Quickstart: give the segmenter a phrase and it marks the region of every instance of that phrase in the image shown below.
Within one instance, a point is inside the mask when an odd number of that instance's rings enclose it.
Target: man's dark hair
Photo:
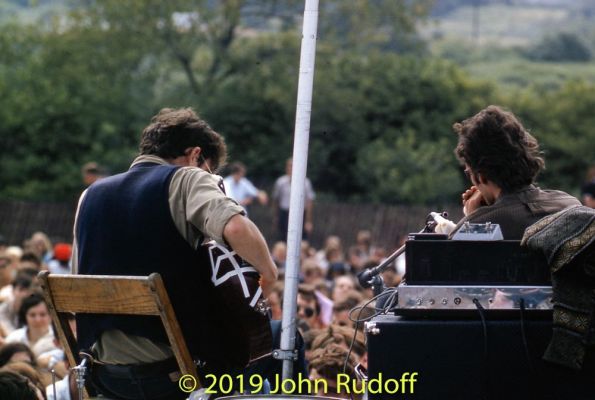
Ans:
[[[588,195],[594,198],[595,198],[595,182],[591,182],[583,185],[581,189],[581,195]]]
[[[230,174],[234,175],[235,174],[239,173],[246,170],[246,168],[243,163],[239,162],[234,162],[229,165]]]
[[[505,192],[511,192],[533,183],[537,175],[545,166],[537,140],[527,131],[513,114],[497,106],[491,105],[472,117],[460,123],[456,123],[453,127],[459,138],[455,153],[461,163],[468,164],[474,174],[481,174],[486,179],[496,184]]]
[[[32,287],[33,283],[33,281],[32,277],[27,274],[22,272],[22,270],[17,273],[17,275],[12,283],[13,289],[19,288],[22,289],[28,289]],[[31,269],[26,269],[29,270]]]
[[[100,175],[102,171],[101,172],[101,167],[95,162],[89,162],[84,164],[81,168],[81,172],[84,174]]]
[[[338,374],[345,373],[351,377],[355,377],[354,367],[356,362],[354,357],[343,347],[335,343],[329,343],[325,346],[320,348],[314,349],[310,357],[310,362],[308,366],[309,370],[314,369],[319,373],[321,377],[333,381],[337,379]],[[347,363],[344,361],[348,358]]]
[[[28,251],[23,253],[23,254],[20,258],[20,262],[30,262],[34,264],[39,268],[41,267],[42,262],[39,256],[38,256],[34,253],[30,251]]]
[[[320,315],[320,311],[321,311],[319,302],[317,297],[315,293],[315,288],[313,285],[307,284],[299,284],[298,287],[298,294],[302,296],[302,298],[306,301],[315,301],[316,305],[316,315]]]
[[[201,157],[210,160],[212,169],[216,170],[225,162],[227,151],[224,139],[216,132],[190,108],[175,109],[165,108],[152,118],[151,123],[143,130],[139,149],[141,155],[155,155],[167,159],[171,159],[185,155],[186,149],[197,146],[201,148]]]
[[[11,358],[14,354],[23,352],[28,354],[31,361],[32,366],[36,367],[36,360],[35,356],[30,348],[25,343],[17,342],[13,342],[3,345],[0,349],[0,367],[1,367],[9,363]]]
[[[5,370],[0,370],[0,394],[2,399],[23,400],[37,400],[37,395],[32,385],[27,378],[11,371]]]
[[[28,296],[23,299],[19,312],[18,317],[20,326],[25,326],[27,321],[26,320],[26,316],[28,311],[32,308],[42,303],[47,305],[44,298],[41,294],[34,292]]]

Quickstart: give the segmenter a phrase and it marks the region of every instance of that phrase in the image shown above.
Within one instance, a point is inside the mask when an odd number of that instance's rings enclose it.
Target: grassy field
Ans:
[[[503,86],[523,87],[533,85],[550,88],[558,88],[566,82],[570,80],[585,80],[595,84],[595,65],[593,62],[589,63],[545,63],[533,62],[518,58],[519,59],[506,59],[498,61],[478,62],[469,64],[465,68],[469,73],[473,77],[484,80],[492,80],[497,82]]]
[[[479,45],[497,42],[503,46],[525,46],[540,39],[546,33],[564,29],[571,15],[570,9],[546,7],[492,5],[480,7],[478,12],[479,30]],[[475,42],[477,38],[473,38],[473,21],[474,7],[461,7],[440,20],[435,20],[422,30],[425,37],[430,38],[440,38],[466,40]]]
[[[536,6],[515,6],[493,5],[479,8],[479,37],[474,37],[472,24],[474,9],[470,7],[462,7],[438,20],[430,21],[420,28],[423,37],[428,40],[430,51],[434,56],[447,58],[460,65],[473,77],[494,82],[500,86],[511,87],[523,87],[531,84],[554,88],[558,87],[566,81],[574,79],[581,79],[595,83],[595,62],[537,62],[528,60],[522,56],[523,51],[539,42],[544,36],[561,32],[573,32],[580,36],[591,48],[595,50],[595,35],[593,35],[593,21],[587,21],[579,17],[568,8]]]

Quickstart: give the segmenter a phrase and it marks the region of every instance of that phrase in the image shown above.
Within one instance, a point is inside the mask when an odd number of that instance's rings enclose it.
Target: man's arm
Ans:
[[[313,211],[313,200],[306,200],[305,207],[305,221],[304,230],[309,234],[311,234],[313,230],[313,221],[312,217]]]
[[[260,273],[263,278],[263,291],[266,293],[265,287],[276,282],[278,275],[277,268],[271,257],[266,243],[261,233],[254,223],[242,215],[236,213],[226,224],[223,231],[223,236],[226,241],[237,254],[249,263]]]
[[[309,234],[311,234],[313,230],[313,203],[315,195],[310,181],[307,177],[305,183],[305,219],[304,230]]]
[[[278,217],[279,210],[279,206],[280,188],[279,180],[278,178],[276,182],[275,182],[271,196],[272,200],[271,203],[272,217],[272,221],[274,232],[275,230],[276,232],[279,215]]]
[[[78,254],[77,231],[77,227],[78,217],[80,210],[81,205],[86,194],[88,189],[86,189],[81,195],[78,202],[76,211],[75,216],[75,220],[73,228],[73,240],[71,256],[71,274],[78,274],[79,267],[78,264]]]

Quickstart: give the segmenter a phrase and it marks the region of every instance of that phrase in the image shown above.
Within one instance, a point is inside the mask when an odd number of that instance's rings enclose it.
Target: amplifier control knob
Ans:
[[[370,335],[376,335],[380,334],[380,329],[377,327],[376,322],[366,322],[365,325],[365,332],[369,334]]]
[[[443,305],[447,305],[448,303],[448,302],[447,298],[443,298],[441,302]]]
[[[428,301],[430,305],[434,305],[435,304],[435,300],[433,299],[431,299]]]
[[[454,300],[454,304],[456,305],[460,305],[461,303],[461,298],[457,297]]]
[[[422,298],[417,298],[416,303],[418,306],[421,306],[423,302]]]

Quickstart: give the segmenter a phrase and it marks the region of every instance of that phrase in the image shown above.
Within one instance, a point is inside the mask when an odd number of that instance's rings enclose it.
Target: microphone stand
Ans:
[[[385,288],[384,283],[379,275],[399,256],[405,252],[406,245],[403,245],[381,263],[375,267],[363,271],[357,274],[359,284],[364,288],[368,288],[372,287],[374,291],[374,295],[380,294]],[[437,225],[437,223],[431,213],[427,216],[425,227],[417,233],[433,233]],[[438,215],[446,218],[448,213],[444,212]]]

